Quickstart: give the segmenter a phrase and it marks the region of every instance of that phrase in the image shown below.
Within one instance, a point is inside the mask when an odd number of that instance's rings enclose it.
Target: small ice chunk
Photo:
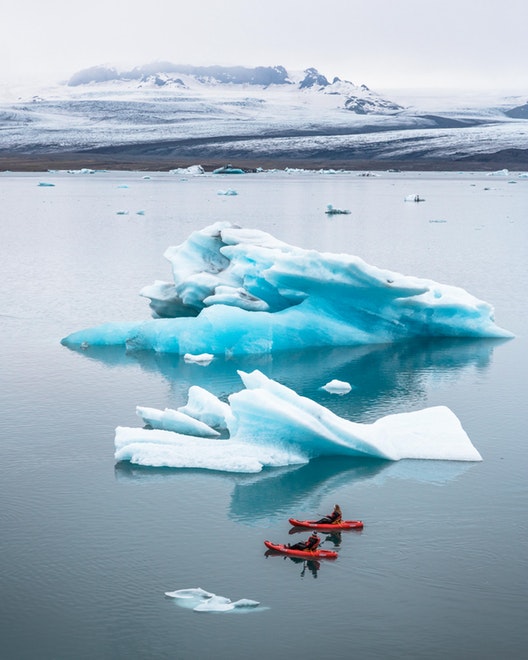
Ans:
[[[342,209],[334,208],[332,204],[327,204],[326,211],[324,212],[328,215],[351,214],[350,210],[346,209]]]
[[[487,176],[508,176],[509,174],[509,170],[507,169],[503,169],[499,170],[487,173]]]
[[[55,185],[54,183],[41,181],[41,182],[38,183],[39,188],[40,187],[54,187]]]
[[[419,194],[413,193],[415,194],[410,194],[406,196],[404,201],[409,202],[420,202],[425,201],[425,199],[420,197]]]
[[[194,176],[204,174],[205,172],[204,168],[200,165],[193,165],[186,168],[176,168],[169,171],[170,174],[190,174]]]
[[[241,599],[234,602],[229,598],[212,593],[199,588],[191,588],[178,590],[171,592],[165,592],[166,596],[177,599],[178,604],[183,607],[199,612],[225,612],[237,609],[245,609],[258,607],[260,602],[248,599]]]
[[[191,354],[187,352],[184,356],[185,362],[190,363],[194,363],[198,364],[202,366],[207,366],[214,359],[214,355],[209,353],[204,353],[196,355]]]
[[[238,192],[235,190],[230,188],[226,190],[219,190],[217,193],[217,195],[224,196],[234,196],[238,195]]]
[[[247,608],[256,607],[260,605],[260,602],[249,599],[240,599],[232,603],[237,608]]]
[[[115,213],[118,215],[128,215],[129,213],[129,211],[127,210],[119,210]]]
[[[343,395],[351,391],[352,387],[349,383],[335,379],[333,379],[321,388],[330,393]]]

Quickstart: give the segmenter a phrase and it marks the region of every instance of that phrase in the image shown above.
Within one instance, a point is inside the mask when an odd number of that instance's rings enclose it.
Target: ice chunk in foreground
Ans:
[[[396,461],[402,459],[430,459],[464,461],[478,461],[482,460],[454,413],[446,407],[438,406],[412,412],[389,415],[371,424],[356,423],[339,417],[326,408],[267,377],[258,370],[251,373],[238,372],[246,388],[229,396],[230,414],[225,416],[230,438],[211,439],[167,431],[117,427],[115,435],[115,459],[152,467],[196,468],[244,473],[259,472],[265,467],[278,467],[307,463],[314,457],[333,456],[372,457]],[[200,400],[201,406],[209,400],[215,405],[218,400],[211,394],[208,399],[201,393]],[[206,418],[206,412],[202,409],[201,416]]]
[[[200,588],[183,589],[165,593],[166,597],[174,598],[180,606],[191,609],[197,612],[221,612],[232,611],[238,609],[243,609],[248,610],[256,608],[261,604],[257,601],[246,599],[242,599],[232,602],[229,598],[217,595],[206,591]]]
[[[347,346],[365,344],[383,344],[415,337],[510,337],[514,335],[495,325],[492,306],[474,297],[463,289],[370,266],[358,257],[342,254],[323,253],[291,246],[262,231],[237,227],[225,222],[219,222],[193,234],[183,243],[164,252],[172,265],[174,284],[158,281],[142,290],[141,295],[150,298],[154,320],[126,323],[111,323],[73,333],[61,341],[68,346],[124,345],[128,350],[153,350],[158,352],[186,354],[250,354],[324,346]]]

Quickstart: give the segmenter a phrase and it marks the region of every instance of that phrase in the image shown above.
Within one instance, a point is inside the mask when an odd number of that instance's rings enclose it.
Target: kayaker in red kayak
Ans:
[[[309,551],[311,552],[315,551],[320,544],[320,539],[317,532],[315,530],[311,535],[306,541],[302,541],[292,545],[288,544],[287,546],[289,549]]]
[[[342,514],[340,506],[336,503],[332,512],[332,513],[315,522],[319,524],[323,523],[324,524],[339,524],[342,520]]]

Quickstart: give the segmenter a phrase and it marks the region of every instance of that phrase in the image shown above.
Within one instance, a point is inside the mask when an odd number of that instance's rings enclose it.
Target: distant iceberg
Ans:
[[[244,174],[245,172],[243,169],[234,167],[230,164],[213,170],[213,174]]]
[[[140,428],[118,427],[115,434],[115,460],[153,467],[197,468],[229,472],[252,473],[259,472],[265,467],[281,467],[307,463],[313,458],[326,456],[365,457],[395,461],[403,459],[422,459],[468,461],[482,460],[454,413],[446,407],[438,406],[412,412],[389,415],[371,424],[355,423],[340,417],[324,407],[255,370],[251,373],[238,372],[246,388],[229,396],[229,404],[221,402],[205,390],[194,388],[192,405],[178,410],[193,417],[203,426],[225,426],[230,438],[206,438],[201,435],[190,435],[180,426],[173,431]],[[161,412],[153,414],[151,409],[137,408],[142,417],[161,420],[159,429],[168,428]],[[208,407],[212,409],[217,423],[211,423]]]
[[[334,208],[332,204],[327,204],[326,211],[324,212],[328,215],[348,215],[352,212],[351,211],[347,209],[340,209]]]
[[[186,168],[176,168],[169,171],[170,174],[187,174],[195,176],[199,176],[204,174],[205,172],[204,168],[200,165],[194,165]]]
[[[154,320],[107,324],[73,333],[61,341],[69,347],[122,345],[129,350],[153,350],[160,353],[232,355],[266,353],[282,350],[297,350],[315,347],[389,343],[416,337],[513,337],[511,333],[495,325],[492,305],[476,298],[461,288],[401,274],[369,265],[357,256],[319,252],[291,246],[260,230],[240,228],[228,222],[220,222],[195,232],[181,245],[166,249],[165,256],[172,264],[174,283],[158,281],[142,289],[141,295],[150,299]]]

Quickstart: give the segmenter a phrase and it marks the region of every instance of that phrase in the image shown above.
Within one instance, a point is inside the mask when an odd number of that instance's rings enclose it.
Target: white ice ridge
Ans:
[[[176,599],[177,604],[185,608],[192,609],[197,612],[224,612],[236,610],[250,610],[259,607],[260,602],[248,599],[240,599],[233,602],[229,598],[212,593],[199,588],[188,588],[164,593],[168,597]]]
[[[481,337],[510,337],[514,335],[495,325],[492,306],[474,297],[463,289],[370,266],[358,257],[344,254],[323,253],[291,246],[262,231],[237,227],[227,222],[219,222],[192,234],[181,246],[168,248],[164,255],[172,264],[173,283],[158,281],[142,289],[141,295],[150,299],[154,320],[125,323],[110,323],[73,333],[61,341],[66,346],[87,348],[92,345],[123,345],[129,350],[153,350],[159,352],[198,355],[205,353],[217,355],[249,354],[323,346],[343,346],[387,343],[418,336]]]
[[[229,396],[229,405],[221,402],[204,389],[194,387],[192,407],[195,419],[202,421],[209,420],[207,405],[212,404],[217,426],[225,426],[230,437],[211,439],[176,431],[123,427],[117,427],[115,435],[115,460],[153,467],[198,468],[230,472],[252,473],[261,471],[265,467],[276,467],[306,463],[314,457],[336,455],[380,458],[394,461],[402,459],[431,459],[461,461],[482,461],[455,414],[448,407],[438,406],[412,412],[389,415],[371,424],[356,423],[339,417],[326,408],[256,371],[250,373],[238,372],[246,388]]]

